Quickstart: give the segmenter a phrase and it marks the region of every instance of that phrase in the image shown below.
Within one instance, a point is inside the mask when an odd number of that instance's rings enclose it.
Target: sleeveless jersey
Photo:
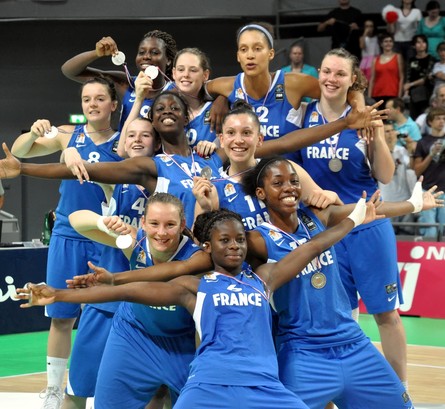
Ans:
[[[135,90],[133,86],[129,86],[127,90],[122,99],[121,108],[120,120],[119,125],[119,131],[121,131],[124,124],[130,112],[135,101]],[[141,107],[139,115],[142,117],[147,118],[149,112],[153,103],[153,99],[145,99]],[[161,92],[169,90],[174,88],[174,83],[169,81],[164,84]],[[137,76],[132,77],[133,83]]]
[[[330,247],[305,267],[302,272],[295,271],[295,278],[274,292],[271,303],[279,317],[277,341],[281,344],[291,341],[296,347],[308,349],[341,345],[361,340],[366,337],[356,322],[352,319],[350,303],[341,281],[334,248]],[[312,237],[324,230],[324,226],[308,208],[298,210],[299,226],[296,232],[292,234],[288,234],[268,223],[264,223],[257,228],[265,241],[268,254],[268,262],[275,262],[283,258],[291,251],[307,241]],[[326,277],[325,285],[319,289],[320,283],[314,275],[320,272]]]
[[[117,184],[114,189],[113,195],[110,201],[110,204],[106,210],[105,216],[109,216],[118,215],[124,222],[129,224],[137,229],[141,228],[140,223],[145,210],[145,205],[149,194],[146,190],[135,185],[127,184]],[[121,272],[130,270],[130,265],[129,261],[121,249],[104,245],[100,260],[98,265],[113,273]],[[114,313],[121,302],[107,302],[92,304],[94,308]]]
[[[227,178],[222,179],[217,179],[212,182],[217,191],[219,199],[219,207],[233,211],[241,215],[246,232],[247,231],[251,230],[262,223],[269,220],[269,216],[265,205],[262,201],[248,195],[243,191],[241,183],[229,177],[225,174],[221,174]]]
[[[158,154],[153,158],[156,165],[158,177],[155,191],[160,192],[169,193],[179,198],[183,202],[187,227],[191,228],[194,221],[194,210],[196,200],[192,192],[193,186],[193,176],[200,176],[202,168],[206,166],[210,167],[214,176],[219,176],[222,170],[222,162],[219,156],[214,154],[208,159],[201,158],[195,151],[189,156]]]
[[[52,234],[83,241],[88,240],[83,236],[77,233],[71,226],[67,217],[73,212],[79,210],[87,209],[100,214],[102,213],[101,204],[105,199],[104,193],[100,187],[94,183],[86,182],[81,184],[76,180],[63,180],[60,185],[59,191],[60,197],[58,205],[56,209],[56,219]],[[123,160],[116,153],[119,137],[119,133],[115,133],[107,142],[97,145],[92,141],[86,131],[86,125],[80,125],[76,127],[67,147],[75,147],[83,159],[91,163],[100,162],[109,162]]]
[[[285,89],[285,74],[281,70],[277,70],[265,97],[258,100],[254,99],[247,94],[244,85],[244,73],[240,73],[236,77],[233,90],[227,98],[232,105],[238,99],[242,99],[249,103],[253,108],[259,119],[261,126],[261,131],[266,141],[276,139],[288,133],[300,128],[302,117],[302,111],[301,107],[297,110],[291,105],[286,96]]]
[[[256,275],[250,271],[244,271],[233,278],[216,272],[203,276],[198,289],[196,305],[193,316],[201,341],[194,360],[192,361],[188,383],[197,383],[202,382],[208,384],[251,386],[260,385],[265,386],[276,383],[278,375],[277,360],[271,333],[271,314],[269,304],[269,294],[265,290],[263,281]]]
[[[193,334],[195,330],[194,327],[193,319],[185,308],[173,305],[160,307],[156,306],[149,306],[135,303],[123,302],[119,308],[119,313],[121,317],[144,332],[154,336],[175,337]],[[145,236],[145,232],[141,228],[137,235],[137,244],[134,249],[130,260],[130,264],[132,269],[144,268],[153,265],[148,245],[148,241]],[[187,260],[195,253],[201,250],[189,238],[184,236],[181,241],[176,252],[169,261],[180,260]]]
[[[208,141],[216,143],[218,139],[216,132],[210,132],[210,110],[213,102],[207,101],[203,106],[198,114],[190,120],[188,124],[185,127],[189,145],[192,147],[196,146],[199,141]]]

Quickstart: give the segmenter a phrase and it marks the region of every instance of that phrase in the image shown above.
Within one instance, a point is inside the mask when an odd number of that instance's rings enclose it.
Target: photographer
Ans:
[[[428,189],[434,185],[438,185],[438,190],[443,190],[445,186],[445,108],[432,108],[427,116],[427,123],[431,129],[431,134],[424,134],[418,143],[414,155],[414,167],[417,177],[424,175],[423,188]],[[419,218],[419,223],[440,223],[445,224],[445,208],[439,208],[437,209],[421,212]],[[420,230],[422,235],[426,237],[437,237],[438,232],[436,227],[428,227]]]

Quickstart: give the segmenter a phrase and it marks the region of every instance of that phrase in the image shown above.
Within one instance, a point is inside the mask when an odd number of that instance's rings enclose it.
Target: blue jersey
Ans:
[[[189,335],[194,333],[194,327],[193,320],[187,310],[182,307],[173,305],[160,307],[127,302],[123,302],[120,306],[118,313],[121,317],[144,332],[153,336],[176,337],[184,335]],[[145,236],[145,232],[140,228],[137,235],[137,244],[134,249],[130,260],[130,264],[132,269],[144,268],[153,265],[148,242]],[[184,236],[181,241],[176,252],[169,261],[180,260],[187,260],[200,249],[189,238]]]
[[[262,223],[269,220],[269,216],[264,202],[244,193],[241,183],[227,176],[227,178],[221,179],[216,179],[213,183],[217,191],[219,199],[219,207],[233,211],[241,215],[246,232],[247,231],[251,230]]]
[[[259,119],[261,126],[261,132],[264,136],[264,140],[273,140],[300,128],[302,117],[302,111],[301,107],[297,110],[291,105],[286,96],[285,89],[285,75],[280,69],[276,72],[269,89],[265,97],[258,100],[254,99],[247,94],[244,85],[244,73],[241,73],[236,76],[233,92],[227,98],[232,105],[237,99],[242,99],[249,103],[253,108]]]
[[[274,292],[271,304],[277,312],[279,317],[278,332],[278,343],[283,344],[291,341],[294,346],[300,348],[321,348],[347,344],[361,340],[366,337],[356,322],[352,319],[351,309],[347,295],[341,281],[334,247],[326,250],[310,263],[301,272],[295,271],[295,278]],[[297,211],[300,221],[297,231],[292,234],[288,234],[268,223],[264,223],[257,228],[265,241],[268,255],[268,262],[277,262],[300,245],[306,242],[312,237],[324,230],[324,226],[308,208]]]
[[[234,277],[215,272],[204,276],[201,280],[198,290],[196,306],[193,314],[197,330],[200,336],[201,343],[191,364],[189,378],[186,384],[195,383],[250,386],[259,385],[265,386],[276,383],[278,376],[278,370],[276,354],[271,333],[271,314],[269,304],[269,295],[262,280],[256,275],[250,271],[244,271]]]
[[[76,180],[63,180],[60,185],[59,191],[60,197],[58,205],[56,209],[56,219],[52,233],[54,235],[58,235],[79,240],[89,240],[77,233],[71,226],[67,217],[73,212],[79,210],[87,209],[100,214],[102,213],[101,205],[105,198],[102,188],[95,184],[86,182],[81,184]],[[86,125],[78,125],[75,129],[67,147],[75,147],[83,159],[91,163],[117,161],[123,160],[116,153],[119,137],[119,133],[115,133],[107,142],[97,145],[93,142],[86,131]]]
[[[130,112],[135,101],[135,89],[130,85],[127,90],[122,99],[121,108],[121,112],[119,126],[119,130],[121,130]],[[147,118],[150,111],[153,103],[153,99],[144,99],[140,111],[139,115],[142,117]],[[164,84],[161,92],[169,90],[174,88],[174,84],[169,81]],[[133,77],[133,83],[136,78],[137,77]]]
[[[199,141],[204,141],[217,142],[217,135],[215,131],[211,132],[210,129],[210,110],[213,102],[206,102],[201,108],[200,112],[195,116],[191,119],[185,127],[189,145],[192,147],[196,146]]]
[[[192,191],[193,187],[193,176],[200,176],[202,168],[207,166],[211,168],[213,176],[218,176],[222,170],[222,163],[221,159],[218,155],[214,154],[208,159],[201,158],[195,151],[189,156],[158,154],[153,158],[156,164],[158,177],[155,191],[160,192],[169,193],[179,198],[183,202],[187,227],[191,228],[194,221],[195,198]]]
[[[105,216],[109,216],[118,215],[125,223],[129,224],[137,229],[141,227],[141,219],[144,214],[146,202],[149,194],[146,190],[135,185],[127,184],[117,184],[115,188],[107,210]],[[99,263],[100,266],[113,273],[121,272],[130,270],[130,262],[121,249],[109,246],[104,246]],[[121,302],[107,302],[105,303],[92,304],[94,308],[114,313]]]

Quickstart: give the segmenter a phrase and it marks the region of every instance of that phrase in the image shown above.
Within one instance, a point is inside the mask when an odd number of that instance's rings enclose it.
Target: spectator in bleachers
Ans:
[[[414,155],[414,167],[417,177],[424,175],[423,188],[426,190],[437,184],[439,190],[445,191],[445,108],[440,107],[438,108],[432,108],[427,115],[427,122],[431,129],[431,133],[423,135],[422,139],[418,143]],[[419,223],[438,223],[445,224],[445,208],[438,208],[433,210],[423,211],[419,214]],[[437,238],[438,232],[436,227],[426,227],[419,230],[424,237],[429,237]],[[443,199],[445,194],[439,198]]]
[[[429,102],[433,89],[433,84],[430,76],[434,65],[436,61],[435,58],[428,54],[428,41],[425,35],[419,34],[413,37],[412,43],[416,53],[414,57],[410,58],[407,69],[406,83],[404,85],[404,96],[410,98],[409,110],[411,117],[416,118],[428,108]]]
[[[417,34],[421,34],[425,35],[428,39],[428,53],[437,59],[439,59],[439,56],[437,52],[437,47],[440,42],[444,41],[445,37],[445,17],[440,17],[440,6],[439,2],[435,0],[430,0],[426,5],[425,11],[426,17],[422,18],[418,26],[417,30]]]
[[[432,79],[434,82],[434,89],[436,89],[439,85],[444,84],[445,84],[445,41],[443,41],[437,45],[437,53],[439,57],[439,61],[434,64],[433,69],[431,75]]]
[[[360,68],[369,82],[371,77],[371,73],[372,65],[374,58],[380,54],[380,50],[375,28],[375,24],[373,20],[366,20],[364,23],[364,28],[362,36],[359,38],[359,42],[361,50],[361,55]]]
[[[441,107],[445,109],[445,84],[441,84],[435,88],[434,92],[430,100],[430,105],[428,109],[423,113],[416,118],[416,122],[420,129],[422,135],[426,133],[431,133],[431,129],[428,125],[426,120],[428,112],[433,108]],[[445,127],[444,130],[445,132]]]
[[[393,123],[394,128],[400,136],[397,145],[407,147],[408,144],[414,143],[413,150],[415,149],[416,142],[421,139],[421,134],[418,126],[413,119],[409,116],[405,116],[405,105],[404,101],[400,98],[395,98],[387,101],[385,108],[390,109],[388,117]]]

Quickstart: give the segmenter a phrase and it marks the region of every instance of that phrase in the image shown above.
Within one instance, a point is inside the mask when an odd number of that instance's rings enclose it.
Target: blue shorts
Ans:
[[[66,289],[66,280],[71,278],[76,275],[85,274],[89,272],[87,261],[91,261],[95,264],[97,264],[100,256],[99,251],[100,247],[96,244],[90,241],[84,241],[65,238],[54,234],[51,238],[48,254],[47,271],[47,276],[46,280],[47,284],[59,289]],[[52,318],[77,318],[80,311],[80,305],[76,304],[64,303],[58,302],[45,307],[45,315]]]
[[[109,312],[100,310],[90,305],[85,305],[82,312],[71,355],[70,367],[68,377],[66,393],[72,396],[85,397],[93,397],[95,389],[97,376],[102,356],[111,327],[114,314]]]
[[[95,409],[120,409],[124,408],[143,409],[155,394],[158,388],[163,384],[169,387],[173,404],[175,402],[188,377],[190,363],[195,356],[195,342],[194,333],[189,336],[167,337],[151,336],[122,318],[118,310],[115,315],[110,333],[106,344],[98,374],[95,393]]]
[[[397,251],[395,235],[389,219],[385,221],[350,233],[341,241],[335,245],[341,279],[349,297],[352,309],[358,308],[358,291],[369,313],[374,314],[397,310],[403,302],[403,297],[397,261]]]
[[[278,356],[280,379],[287,388],[296,394],[312,409],[323,409],[328,402],[332,401],[339,407],[343,409],[412,409],[413,405],[404,387],[396,374],[383,356],[367,338],[359,342],[336,347],[313,349],[304,349],[292,348],[291,343],[284,344],[280,350]]]
[[[301,399],[287,389],[278,381],[275,386],[244,386],[220,385],[201,383],[187,383],[183,389],[175,406],[174,409],[223,409],[232,408],[255,409],[309,409],[307,405],[303,403]]]

